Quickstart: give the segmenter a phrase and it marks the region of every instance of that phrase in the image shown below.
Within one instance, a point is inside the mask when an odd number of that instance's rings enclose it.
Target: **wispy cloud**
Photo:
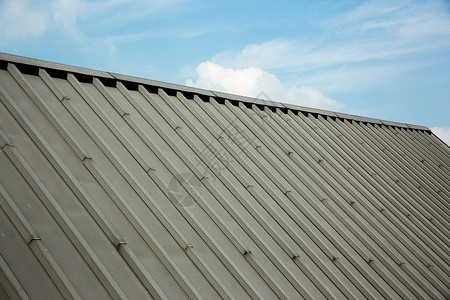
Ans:
[[[167,30],[153,30],[144,32],[134,33],[119,35],[111,35],[101,38],[100,41],[103,42],[118,44],[123,43],[130,43],[143,40],[159,38],[168,38],[166,37],[174,38],[178,38],[185,39],[190,38],[201,35],[207,32],[209,30],[205,29],[196,30],[196,29],[185,28],[182,30],[171,29]]]
[[[57,25],[57,30],[69,36],[76,41],[82,41],[84,38],[82,31],[79,29],[78,24],[79,19],[83,16],[87,16],[91,11],[88,6],[88,4],[80,0],[57,0],[59,1],[54,1],[50,7],[50,11],[52,12],[52,19],[53,23]]]
[[[391,37],[394,36],[400,38],[402,42],[413,41],[417,41],[423,38],[434,38],[438,36],[448,37],[450,32],[448,14],[448,4],[443,1],[432,0],[426,1],[401,0],[399,1],[369,1],[365,2],[355,9],[349,11],[330,20],[325,21],[324,25],[329,28],[334,28],[342,34],[362,34],[367,37],[382,32]]]
[[[412,72],[418,69],[428,67],[432,62],[397,62],[394,64],[389,61],[385,62],[377,62],[376,64],[366,63],[356,64],[348,63],[344,63],[338,66],[320,68],[306,72],[302,72],[291,82],[294,84],[300,84],[318,87],[325,91],[332,91],[336,92],[345,91],[355,91],[367,89],[372,89],[376,87],[389,85],[394,86],[398,86],[403,77],[395,78],[395,74]],[[423,86],[429,85],[437,78],[431,76],[421,82]],[[412,86],[406,86],[403,88],[409,88]]]
[[[322,33],[318,36],[298,39],[277,39],[257,44],[251,44],[238,51],[229,51],[218,54],[212,60],[219,64],[235,68],[258,67],[280,73],[301,74],[301,78],[309,82],[314,81],[319,86],[329,89],[353,89],[355,81],[383,79],[397,75],[407,71],[420,69],[436,62],[432,57],[427,60],[422,59],[432,53],[450,51],[450,14],[442,1],[428,1],[424,2],[406,1],[368,1],[356,8],[331,19],[319,22]],[[325,78],[331,78],[337,82],[344,78],[352,77],[355,79],[347,84],[330,86],[329,81],[317,82],[318,73]],[[383,73],[379,72],[381,66],[385,67],[390,71]]]
[[[134,24],[139,21],[158,18],[176,15],[190,8],[187,4],[191,0],[106,0],[92,3],[84,1],[89,9],[86,15],[92,19],[89,23],[95,25],[95,29],[99,29],[110,30],[116,28],[123,28]]]
[[[0,38],[3,43],[20,40],[30,37],[39,37],[50,31],[59,33],[69,37],[73,40],[81,43],[96,39],[99,37],[90,37],[88,32],[97,30],[101,28],[106,29],[118,28],[128,25],[134,21],[144,19],[149,16],[159,16],[163,14],[174,14],[187,7],[180,5],[188,0],[106,0],[93,2],[84,0],[56,0],[50,1],[38,0],[34,1],[28,0],[1,0],[0,5]],[[137,37],[149,35],[145,32],[141,34],[134,32],[128,35]],[[194,35],[197,33],[184,31],[185,35]],[[117,39],[126,38],[127,35],[119,35]]]

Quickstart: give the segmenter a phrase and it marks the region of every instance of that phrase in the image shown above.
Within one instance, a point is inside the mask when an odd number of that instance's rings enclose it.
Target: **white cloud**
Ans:
[[[287,100],[290,103],[310,107],[319,108],[334,111],[342,109],[344,105],[331,98],[324,96],[320,90],[311,87],[305,86],[298,87],[292,86],[287,91]]]
[[[252,97],[256,97],[262,92],[273,100],[293,104],[331,110],[336,110],[340,109],[344,106],[333,99],[324,96],[319,90],[306,86],[289,86],[284,84],[273,74],[256,67],[252,67],[239,69],[227,68],[215,63],[207,61],[202,63],[197,66],[196,70],[198,78],[194,81],[189,78],[186,82],[187,85]]]
[[[445,128],[441,127],[435,127],[431,128],[432,132],[437,136],[449,146],[450,146],[450,129],[449,127]]]
[[[39,36],[44,33],[47,28],[47,25],[49,16],[45,9],[44,9],[39,5],[33,5],[25,0],[5,0],[0,2],[0,37],[4,42],[9,40],[20,39]]]
[[[200,87],[221,91],[234,93],[249,96],[253,96],[260,92],[262,86],[267,84],[280,86],[281,84],[275,76],[258,68],[250,68],[238,69],[226,68],[220,65],[207,61],[198,65],[196,69],[198,77],[195,83],[190,80],[186,81],[188,85]]]

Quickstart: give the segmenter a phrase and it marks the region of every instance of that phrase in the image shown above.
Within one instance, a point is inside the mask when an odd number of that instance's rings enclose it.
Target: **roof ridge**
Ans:
[[[338,118],[367,123],[427,131],[431,131],[428,127],[424,126],[385,120],[337,112],[274,101],[262,99],[255,97],[250,97],[205,89],[160,81],[116,73],[85,68],[31,58],[0,52],[0,69],[6,68],[7,63],[12,63],[24,66],[32,66],[55,71],[59,73],[74,73],[85,76],[99,77],[105,80],[114,80],[128,83],[136,86],[140,84],[171,90],[176,92],[178,91],[192,95],[196,94],[200,96],[219,98],[219,102],[224,102],[224,100],[229,100],[233,102],[242,102],[248,105],[254,104],[260,106],[269,108],[273,110],[279,109],[285,112],[292,110],[298,112],[320,115],[327,117]],[[38,69],[30,72],[38,72]]]

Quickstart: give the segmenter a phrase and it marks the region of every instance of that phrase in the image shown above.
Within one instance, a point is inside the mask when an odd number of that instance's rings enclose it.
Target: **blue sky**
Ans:
[[[72,0],[0,0],[0,51],[13,54],[67,64],[251,96],[256,96],[263,92],[272,100],[395,121],[428,126],[450,145],[450,2],[442,0],[422,1],[260,1],[146,0],[100,0],[94,1]]]

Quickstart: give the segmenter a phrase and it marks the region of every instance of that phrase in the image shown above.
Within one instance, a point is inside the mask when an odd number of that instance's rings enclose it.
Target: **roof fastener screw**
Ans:
[[[123,245],[128,244],[124,241],[118,241],[117,246],[116,244],[116,249],[118,249]]]
[[[3,149],[8,146],[10,147],[14,147],[14,145],[10,143],[6,142],[5,143],[3,146],[2,144],[0,148]]]
[[[34,241],[38,241],[42,239],[39,237],[32,237],[30,241],[29,240],[28,245],[32,243]]]
[[[93,159],[91,157],[85,154],[84,155],[84,156],[81,161],[83,162]]]

